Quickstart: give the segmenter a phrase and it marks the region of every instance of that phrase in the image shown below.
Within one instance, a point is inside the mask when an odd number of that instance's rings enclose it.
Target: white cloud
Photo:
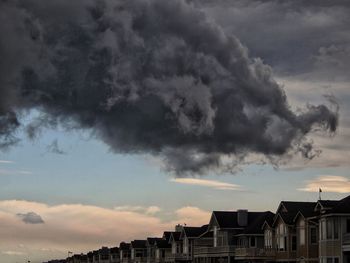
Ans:
[[[20,200],[2,200],[0,204],[0,246],[3,251],[18,251],[23,253],[22,258],[20,254],[4,255],[8,259],[2,259],[2,262],[24,261],[24,255],[34,261],[44,261],[48,259],[65,257],[68,250],[79,253],[99,248],[103,245],[112,246],[118,245],[122,241],[145,238],[151,236],[161,236],[164,231],[172,230],[177,223],[198,226],[209,222],[210,213],[193,206],[182,207],[171,213],[171,218],[167,220],[163,219],[161,209],[157,206],[144,207],[140,206],[120,206],[115,209],[81,204],[68,204],[50,205],[43,203]],[[25,224],[18,218],[18,214],[31,210],[45,219],[45,224]]]
[[[0,160],[0,164],[13,164],[14,162],[13,161],[5,160]]]
[[[350,191],[350,179],[345,177],[339,176],[328,175],[324,175],[314,179],[306,182],[306,186],[297,190],[311,192],[318,192],[320,187],[324,192],[345,193],[349,193]]]
[[[24,255],[24,253],[19,251],[14,251],[8,250],[10,251],[3,251],[0,253],[7,255],[12,255],[10,256],[15,255]]]
[[[136,212],[144,214],[152,215],[161,211],[161,208],[157,206],[150,206],[146,207],[142,206],[118,206],[114,207],[114,210],[119,211],[123,211]]]
[[[186,225],[191,226],[198,226],[203,225],[208,223],[210,219],[211,213],[207,211],[205,211],[197,207],[189,206],[178,209],[178,210],[175,211],[176,217],[182,220],[182,221],[178,223],[186,223]]]
[[[32,173],[32,172],[25,170],[0,170],[0,175],[31,175]]]
[[[217,181],[215,180],[210,180],[194,178],[174,178],[169,181],[173,182],[177,182],[176,183],[192,185],[203,186],[221,190],[240,190],[241,188],[241,186],[235,184]]]

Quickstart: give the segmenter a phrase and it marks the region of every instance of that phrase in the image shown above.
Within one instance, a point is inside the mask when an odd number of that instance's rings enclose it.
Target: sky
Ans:
[[[205,0],[187,1],[177,0],[93,1],[52,1],[45,6],[37,0],[0,1],[0,54],[2,58],[0,62],[0,255],[4,263],[46,260],[65,257],[68,251],[79,253],[105,246],[117,246],[119,242],[159,235],[179,223],[196,226],[208,223],[211,211],[245,209],[253,211],[275,211],[281,200],[316,201],[321,187],[323,199],[341,199],[350,193],[349,161],[350,157],[350,88],[350,22],[348,1],[309,1]]]

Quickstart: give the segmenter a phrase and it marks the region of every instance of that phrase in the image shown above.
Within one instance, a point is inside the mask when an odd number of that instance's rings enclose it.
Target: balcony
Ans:
[[[240,259],[271,259],[275,256],[275,252],[272,250],[266,250],[262,248],[236,248],[235,253],[235,258]]]
[[[194,256],[204,255],[211,254],[221,254],[225,256],[226,255],[234,255],[235,251],[235,246],[221,246],[217,247],[195,247],[194,250]]]
[[[342,242],[342,249],[345,253],[346,252],[350,251],[350,233],[346,233],[343,235]]]
[[[180,253],[176,253],[176,254],[169,255],[168,258],[171,261],[185,261],[192,260],[191,256],[187,254]]]

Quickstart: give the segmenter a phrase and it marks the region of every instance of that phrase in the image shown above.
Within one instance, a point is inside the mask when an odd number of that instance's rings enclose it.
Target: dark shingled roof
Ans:
[[[161,240],[157,240],[156,242],[156,246],[159,248],[171,248],[171,244],[169,244],[168,240],[163,239]]]
[[[213,213],[218,223],[220,228],[244,228],[244,225],[243,227],[238,225],[237,216],[238,213],[235,211],[213,211]],[[248,212],[248,225],[249,225],[265,212]]]
[[[132,244],[129,243],[121,242],[119,247],[121,251],[122,250],[129,250],[130,249],[130,245]]]
[[[332,208],[339,203],[339,200],[320,200],[317,202],[321,204],[323,208]]]
[[[152,246],[153,245],[154,245],[156,241],[161,240],[162,240],[162,238],[154,237],[148,237],[147,240],[148,244]]]
[[[208,231],[206,232],[199,236],[201,237],[198,238],[212,238],[213,236],[213,231]]]
[[[133,240],[135,241],[131,241],[131,247],[134,248],[139,248],[143,249],[141,248],[146,248],[146,240]]]
[[[184,231],[188,239],[189,238],[194,238],[199,236],[206,232],[208,228],[208,225],[204,225],[200,227],[183,227],[183,231]]]
[[[265,211],[267,212],[262,212],[261,214],[256,216],[255,220],[254,220],[247,226],[243,232],[243,234],[263,234],[263,230],[262,227],[265,221],[269,223],[272,221],[275,215],[275,214],[269,211]]]
[[[113,254],[118,254],[119,252],[119,248],[117,247],[114,247],[110,248],[110,253]]]
[[[315,207],[317,203],[315,202],[308,202],[288,201],[282,201],[281,204],[285,207],[287,211],[286,212],[282,211],[278,213],[286,224],[292,225],[294,224],[294,220],[299,211],[304,217],[309,217],[317,215],[317,214],[314,210]],[[275,223],[278,217],[276,214],[275,221]]]
[[[172,232],[170,231],[165,231],[163,234],[163,239],[166,239],[164,240],[169,241],[170,237]]]
[[[339,201],[338,202],[331,210],[327,211],[327,214],[334,213],[350,213],[350,195],[344,198]]]
[[[179,241],[180,239],[181,232],[172,232],[171,234],[173,238],[175,241]]]
[[[304,212],[313,211],[316,205],[316,202],[306,202],[288,201],[282,201],[281,204],[286,208],[288,213],[293,213],[296,215],[299,211],[303,213]]]

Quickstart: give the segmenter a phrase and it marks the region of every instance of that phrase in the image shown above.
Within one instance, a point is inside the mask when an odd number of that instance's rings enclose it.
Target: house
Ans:
[[[296,262],[313,262],[315,263],[319,261],[318,254],[318,250],[319,246],[318,237],[319,226],[318,219],[318,214],[315,209],[311,210],[310,209],[306,210],[305,209],[299,211],[293,220],[295,224],[296,228],[297,243],[296,256]]]
[[[120,259],[120,263],[130,263],[131,261],[131,244],[129,243],[121,242],[119,246]]]
[[[111,249],[110,247],[110,252],[109,256],[110,255],[109,259],[110,261],[108,262],[113,263],[118,263],[120,262],[120,258],[119,249],[118,247],[112,247]]]
[[[99,251],[98,250],[94,250],[93,253],[93,263],[99,263]]]
[[[349,196],[338,201],[332,200],[319,200],[315,208],[320,214],[319,219],[319,263],[346,263],[350,262],[350,196]]]
[[[237,246],[235,250],[235,260],[242,262],[268,262],[273,260],[273,255],[265,252],[264,243],[265,245],[263,225],[267,222],[272,222],[275,215],[271,212],[267,211],[256,215],[242,232],[236,235],[237,239]]]
[[[204,225],[200,227],[192,227],[184,226],[182,229],[180,236],[180,240],[182,240],[182,261],[191,262],[192,262],[194,253],[194,246],[195,242],[193,242],[203,234],[207,232],[208,228],[208,225]]]
[[[182,240],[180,240],[181,233],[180,231],[174,231],[176,232],[172,232],[169,239],[169,243],[171,246],[171,254],[167,260],[169,262],[179,262],[183,260],[183,255],[182,253],[183,249],[183,245]],[[179,229],[179,226],[177,226],[177,230]],[[181,229],[182,231],[182,228]]]
[[[91,251],[87,253],[87,263],[93,263],[93,252]]]
[[[295,220],[298,213],[308,216],[313,213],[316,202],[302,202],[286,201],[282,201],[277,209],[273,224],[272,225],[275,242],[274,241],[275,255],[275,261],[280,262],[297,262],[297,228]],[[298,250],[302,251],[302,247]],[[264,229],[267,231],[269,229]]]
[[[111,263],[109,262],[110,260],[110,249],[107,247],[102,247],[102,248],[98,250],[99,260],[98,262],[101,263]]]
[[[146,241],[147,253],[147,263],[153,263],[155,262],[156,252],[156,246],[155,248],[156,241],[163,240],[163,238],[152,237],[148,237]]]
[[[72,256],[67,258],[66,262],[69,263],[87,263],[87,255],[81,254],[76,254]]]
[[[147,247],[146,245],[147,241],[145,240],[135,240],[131,242],[131,262],[134,263],[146,263],[147,261]]]
[[[212,234],[207,233],[198,238],[206,237],[206,242],[213,241],[207,245],[202,245],[194,248],[194,258],[195,262],[207,262],[208,260],[213,263],[219,262],[228,263],[233,262],[235,258],[235,252],[238,245],[239,234],[242,234],[246,228],[260,216],[266,212],[248,212],[248,210],[238,210],[236,211],[213,211],[211,217],[208,227],[207,232],[212,232]]]
[[[172,261],[169,261],[169,258],[171,258],[172,252],[171,248],[171,244],[169,243],[169,239],[163,238],[165,239],[157,240],[155,243],[155,261],[152,262],[159,263],[168,263]]]

